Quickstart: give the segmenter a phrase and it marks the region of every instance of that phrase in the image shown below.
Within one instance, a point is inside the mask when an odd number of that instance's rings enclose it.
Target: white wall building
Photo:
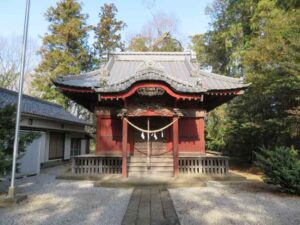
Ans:
[[[68,160],[73,156],[81,154],[85,154],[89,152],[89,136],[85,129],[86,125],[91,125],[86,122],[74,116],[65,110],[60,106],[40,99],[24,95],[23,98],[21,124],[21,132],[35,132],[39,133],[39,137],[26,147],[26,152],[18,161],[20,164],[18,176],[19,175],[39,174],[41,165],[56,161]],[[6,89],[0,88],[0,108],[17,103],[17,92],[11,91]]]

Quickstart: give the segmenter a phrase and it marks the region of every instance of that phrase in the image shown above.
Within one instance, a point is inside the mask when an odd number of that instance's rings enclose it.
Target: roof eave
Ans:
[[[31,117],[39,118],[53,121],[58,121],[70,124],[74,124],[88,126],[93,126],[93,124],[83,121],[82,122],[78,121],[73,121],[61,119],[47,116],[31,113],[26,112],[22,112],[22,115],[26,116]]]

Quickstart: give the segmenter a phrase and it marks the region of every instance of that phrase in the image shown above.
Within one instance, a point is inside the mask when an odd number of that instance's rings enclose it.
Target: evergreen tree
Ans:
[[[256,154],[257,159],[255,164],[263,170],[264,174],[264,181],[269,184],[278,185],[282,192],[287,192],[300,195],[300,156],[298,151],[293,148],[284,147],[280,146],[275,148],[267,149],[263,148],[258,152]]]
[[[234,0],[215,0],[211,6],[207,8],[207,13],[211,16],[212,20],[210,25],[211,29],[200,37],[195,36],[192,38],[194,48],[203,49],[202,53],[205,56],[200,56],[206,60],[202,61],[203,65],[211,67],[213,72],[235,77],[239,77],[243,75],[243,56],[248,47],[249,40],[251,39],[252,35],[251,19],[255,12],[256,7],[258,0],[252,0],[236,1]]]
[[[205,39],[204,41],[205,35],[203,34],[196,34],[196,35],[189,37],[191,38],[191,42],[190,46],[196,54],[197,60],[199,63],[201,68],[205,68],[207,65],[207,57],[206,50]]]
[[[248,0],[244,1],[222,0],[215,3],[215,10],[210,12],[213,17],[212,30],[206,33],[199,38],[194,37],[193,48],[197,51],[199,60],[214,71],[231,76],[244,76],[246,82],[252,84],[243,96],[238,97],[225,106],[215,110],[209,114],[207,141],[208,146],[251,161],[254,152],[261,147],[272,148],[276,146],[289,146],[294,145],[296,149],[300,149],[300,123],[299,119],[300,97],[300,80],[299,29],[300,13],[297,7],[289,9],[283,8],[274,0]],[[215,127],[219,128],[217,133]]]
[[[89,70],[91,67],[91,59],[87,42],[88,37],[87,32],[91,29],[86,24],[87,15],[81,13],[81,5],[75,0],[62,0],[57,3],[55,7],[50,7],[45,15],[47,20],[50,24],[48,30],[50,31],[43,36],[43,45],[39,52],[42,58],[41,62],[36,70],[37,74],[35,79],[33,82],[33,90],[35,94],[44,99],[58,103],[66,107],[69,107],[69,100],[52,87],[51,79],[55,79],[59,75],[67,75],[78,74],[83,71]]]
[[[158,52],[156,51],[166,52],[170,52],[183,51],[183,48],[181,44],[177,39],[173,38],[169,32],[167,32],[161,36],[152,43],[152,42],[149,38],[139,35],[138,35],[131,40],[128,49],[132,51],[140,51],[142,52],[151,51]]]
[[[149,46],[147,44],[148,40],[149,42],[148,38],[141,35],[138,35],[134,37],[130,40],[130,43],[128,47],[128,50],[133,51],[141,52],[145,52],[149,51]]]
[[[99,15],[100,19],[100,20],[96,27],[94,28],[95,32],[95,36],[96,40],[94,44],[94,47],[96,51],[97,57],[101,57],[101,55],[105,52],[111,52],[117,50],[123,50],[124,48],[124,43],[122,43],[121,38],[121,33],[120,33],[126,26],[126,24],[121,20],[117,20],[116,16],[118,11],[115,5],[113,4],[103,4],[105,5],[101,7],[101,11]]]
[[[13,105],[2,106],[0,101],[0,176],[7,174],[11,170],[13,154],[13,148],[15,128],[15,117],[16,107]],[[22,157],[25,152],[26,145],[30,144],[38,135],[34,133],[22,133],[21,131],[19,138],[18,158]]]

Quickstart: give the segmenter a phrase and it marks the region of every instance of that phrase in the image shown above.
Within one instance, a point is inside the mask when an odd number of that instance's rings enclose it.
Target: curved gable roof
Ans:
[[[240,79],[233,78],[199,70],[199,66],[195,61],[195,57],[189,52],[124,52],[111,54],[108,62],[102,64],[100,69],[76,76],[74,75],[63,77],[59,77],[55,82],[56,85],[61,85],[70,86],[78,88],[92,88],[99,92],[118,92],[123,91],[129,87],[134,83],[140,81],[162,81],[168,83],[176,92],[201,93],[213,90],[229,90],[246,88],[248,85],[243,83]]]

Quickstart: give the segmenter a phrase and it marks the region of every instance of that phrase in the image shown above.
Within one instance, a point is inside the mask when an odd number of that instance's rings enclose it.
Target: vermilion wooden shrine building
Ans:
[[[76,76],[61,77],[54,81],[59,90],[68,97],[96,114],[97,119],[96,154],[80,156],[73,161],[73,173],[121,173],[126,176],[156,174],[163,175],[177,175],[181,173],[199,173],[226,174],[228,167],[226,157],[213,157],[206,154],[204,133],[205,117],[207,112],[241,94],[247,86],[241,80],[199,70],[199,66],[194,55],[189,52],[178,53],[172,52],[124,52],[110,54],[108,60],[102,64],[100,69]]]

